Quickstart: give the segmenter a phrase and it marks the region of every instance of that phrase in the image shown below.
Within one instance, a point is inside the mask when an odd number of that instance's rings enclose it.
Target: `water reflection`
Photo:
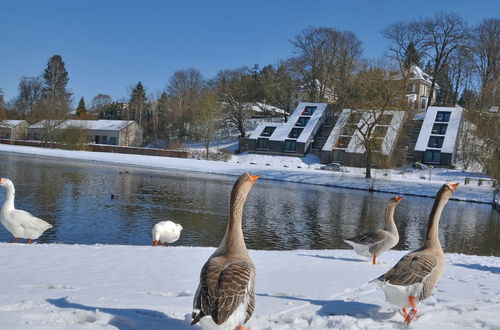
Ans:
[[[16,186],[16,205],[46,220],[54,226],[40,238],[39,242],[57,242],[87,244],[101,243],[142,245],[151,243],[151,230],[154,223],[168,219],[181,223],[184,230],[178,245],[215,246],[219,244],[226,226],[230,191],[235,178],[216,175],[170,171],[146,170],[104,164],[0,153],[0,176],[11,178]],[[348,248],[342,239],[382,227],[385,205],[391,196],[386,194],[273,181],[259,180],[250,193],[244,212],[244,230],[248,247],[254,249],[294,249],[298,248],[317,249]],[[442,214],[441,238],[445,251],[462,253],[500,256],[500,214],[487,205],[450,201]],[[425,234],[428,216],[433,203],[433,199],[408,196],[397,207],[395,217],[401,239],[396,249],[413,249],[419,247]],[[0,241],[11,241],[11,235],[1,226]],[[5,190],[0,188],[0,203],[5,200]],[[119,199],[110,199],[111,194],[117,195]]]

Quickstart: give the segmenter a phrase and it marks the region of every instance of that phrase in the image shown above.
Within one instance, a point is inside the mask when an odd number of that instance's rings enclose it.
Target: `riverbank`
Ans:
[[[214,249],[210,248],[101,245],[23,244],[0,243],[0,257],[2,264],[0,275],[0,327],[4,329],[65,329],[200,329],[189,325],[193,296],[197,287],[200,268]],[[382,263],[374,266],[350,250],[318,250],[262,251],[251,250],[250,254],[257,268],[256,295],[256,307],[254,315],[247,324],[254,330],[317,329],[341,328],[356,329],[402,329],[403,325],[401,312],[385,300],[383,291],[369,281],[387,271],[406,253],[402,251],[390,251],[379,258]],[[411,329],[464,329],[479,328],[498,329],[498,311],[500,307],[500,289],[497,284],[500,271],[500,258],[454,254],[446,254],[447,267],[432,296],[419,304],[419,318],[411,324]]]
[[[365,190],[391,193],[391,194],[420,196],[433,198],[441,185],[446,182],[458,182],[462,184],[451,199],[457,200],[491,204],[493,200],[493,187],[486,185],[464,184],[467,177],[480,178],[486,178],[483,174],[462,172],[458,170],[441,169],[404,171],[392,170],[373,170],[373,179],[364,179],[364,169],[360,168],[348,167],[343,172],[319,171],[320,165],[314,156],[299,158],[249,154],[235,155],[228,162],[177,158],[109,153],[66,150],[6,145],[0,144],[0,152],[4,152],[92,161],[115,164],[145,167],[156,169],[171,169],[238,176],[245,172],[255,173],[260,175],[262,179],[266,179]]]

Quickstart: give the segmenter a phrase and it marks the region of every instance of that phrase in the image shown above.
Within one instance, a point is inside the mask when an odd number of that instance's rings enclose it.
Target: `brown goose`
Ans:
[[[255,304],[255,295],[254,291],[256,270],[253,263],[248,254],[245,243],[242,228],[242,214],[245,201],[251,188],[259,176],[245,173],[238,178],[233,187],[231,194],[229,218],[225,234],[219,247],[210,257],[201,270],[200,281],[194,300],[191,326],[199,321],[203,329],[244,329],[243,324],[247,322],[253,313]]]
[[[383,275],[374,280],[383,288],[387,300],[393,304],[398,306],[403,307],[403,315],[405,323],[409,324],[417,314],[416,303],[425,299],[430,296],[445,267],[445,256],[439,240],[439,221],[443,210],[451,195],[458,187],[458,183],[453,184],[449,183],[443,185],[436,195],[434,204],[429,219],[426,237],[423,246],[419,249],[404,256],[396,265]],[[411,311],[407,313],[406,307],[411,307]]]
[[[356,236],[352,238],[344,240],[347,243],[353,247],[356,253],[363,256],[372,258],[372,263],[376,265],[376,257],[395,246],[399,241],[399,234],[393,218],[395,208],[403,198],[396,195],[395,197],[391,198],[387,205],[385,215],[385,222],[384,229]]]

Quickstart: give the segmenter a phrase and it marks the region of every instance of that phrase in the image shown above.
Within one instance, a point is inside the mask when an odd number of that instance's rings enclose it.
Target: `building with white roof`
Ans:
[[[259,124],[250,137],[245,139],[246,147],[250,152],[261,153],[283,154],[297,156],[302,156],[309,152],[313,142],[316,133],[326,118],[327,103],[311,103],[301,102],[289,117],[287,123],[276,123],[264,122]]]
[[[68,129],[76,128],[88,131],[92,143],[100,144],[124,146],[140,146],[142,143],[143,130],[135,121],[115,120],[62,120],[58,121],[50,120],[43,120],[28,127],[28,138],[31,140],[40,140],[44,133],[48,129],[52,129],[57,132]]]
[[[409,104],[413,106],[414,109],[426,109],[429,102],[429,98],[430,90],[432,83],[432,77],[426,73],[419,67],[413,64],[410,68],[409,73],[407,87],[407,92],[406,96]],[[434,104],[436,100],[436,93],[440,88],[439,84],[435,84],[435,88],[432,99],[430,105]],[[403,79],[402,73],[392,79],[399,80]]]
[[[24,120],[4,120],[0,122],[0,138],[7,139],[18,140],[25,139],[27,135],[27,131],[28,123]]]
[[[321,150],[321,158],[323,163],[332,162],[337,162],[351,166],[362,166],[365,161],[365,147],[363,143],[363,138],[359,129],[365,132],[368,126],[373,124],[377,120],[378,122],[373,129],[372,137],[377,142],[378,148],[374,152],[374,161],[381,160],[380,156],[385,160],[389,160],[395,149],[399,133],[401,131],[406,115],[406,111],[388,110],[382,112],[377,110],[358,110],[344,109],[341,113],[332,130]]]
[[[433,107],[428,108],[423,121],[414,150],[414,160],[423,163],[436,165],[449,166],[454,164],[457,150],[459,143],[460,134],[463,122],[463,108],[459,106],[453,107]]]

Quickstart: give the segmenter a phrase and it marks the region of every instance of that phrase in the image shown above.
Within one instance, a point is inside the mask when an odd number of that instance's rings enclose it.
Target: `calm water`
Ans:
[[[184,231],[176,245],[203,246],[218,246],[226,225],[230,191],[235,177],[164,170],[160,171],[104,164],[0,153],[0,176],[12,179],[16,187],[16,207],[26,210],[49,222],[54,226],[37,241],[45,243],[54,242],[76,244],[120,244],[151,245],[151,229],[155,222],[170,219],[183,225]],[[259,180],[250,193],[244,212],[244,230],[248,248],[256,249],[322,249],[349,248],[341,239],[380,227],[383,223],[384,205],[391,196],[387,194],[265,180]],[[450,201],[443,212],[441,223],[441,241],[446,252],[500,256],[500,216],[490,205]],[[407,196],[396,209],[395,217],[401,238],[396,249],[414,249],[421,245],[433,199]],[[0,242],[11,241],[13,237],[0,225]],[[5,189],[0,186],[0,204],[5,200]],[[119,195],[119,199],[110,199],[111,194]]]

